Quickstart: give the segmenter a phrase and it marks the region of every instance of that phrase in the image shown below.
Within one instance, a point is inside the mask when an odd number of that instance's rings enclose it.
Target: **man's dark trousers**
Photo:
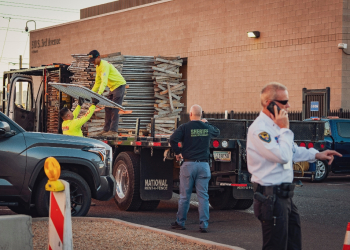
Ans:
[[[263,237],[263,250],[301,250],[301,230],[300,219],[299,214],[297,208],[293,202],[291,198],[281,198],[276,195],[276,200],[274,206],[273,216],[276,217],[276,221],[272,220],[267,221],[263,221],[259,218],[261,215],[261,207],[262,203],[254,198],[254,213],[259,219],[262,225]]]
[[[107,108],[106,106],[105,111],[105,123],[104,128],[103,130],[107,132],[110,131],[117,132],[118,130],[119,116],[119,109],[115,108]],[[125,89],[125,85],[122,85],[112,91],[110,91],[107,97],[110,100],[120,105],[122,105]]]

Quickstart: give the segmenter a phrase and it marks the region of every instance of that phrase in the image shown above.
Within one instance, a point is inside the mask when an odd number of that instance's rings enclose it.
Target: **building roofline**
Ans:
[[[30,31],[30,33],[33,33],[44,30],[58,27],[71,24],[80,22],[97,18],[115,14],[133,10],[137,9],[151,6],[164,3],[174,1],[172,0],[162,0],[160,1],[154,2],[147,4],[137,6],[125,9],[115,11],[99,15],[95,16],[77,20],[69,22],[51,26],[43,28]]]

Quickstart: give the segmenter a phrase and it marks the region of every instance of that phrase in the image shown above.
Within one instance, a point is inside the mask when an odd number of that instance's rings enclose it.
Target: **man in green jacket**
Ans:
[[[83,137],[83,134],[81,128],[91,117],[92,116],[97,105],[99,101],[97,99],[93,98],[92,99],[92,104],[89,109],[85,114],[85,115],[79,118],[77,118],[80,112],[82,104],[84,103],[84,98],[80,97],[79,96],[78,105],[72,113],[67,107],[65,107],[60,110],[60,115],[63,120],[62,127],[62,131],[64,135],[67,135]]]
[[[90,57],[89,61],[96,66],[96,74],[95,83],[92,89],[92,91],[97,93],[101,95],[104,91],[107,85],[109,87],[110,91],[107,97],[110,100],[120,105],[122,105],[125,89],[126,81],[116,68],[111,64],[104,60],[101,61],[100,54],[97,50],[93,50],[88,54]],[[118,137],[119,109],[105,107],[105,121],[104,128],[102,132],[98,134],[99,136],[114,137]]]

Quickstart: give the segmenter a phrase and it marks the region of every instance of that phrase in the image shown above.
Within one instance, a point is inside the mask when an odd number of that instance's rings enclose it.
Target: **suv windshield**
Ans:
[[[338,134],[339,136],[347,138],[350,138],[350,123],[348,122],[338,122],[337,124]]]

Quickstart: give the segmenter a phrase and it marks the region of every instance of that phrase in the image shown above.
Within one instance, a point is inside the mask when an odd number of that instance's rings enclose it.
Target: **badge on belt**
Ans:
[[[262,133],[258,133],[260,134],[258,135],[261,140],[265,142],[269,143],[271,142],[271,138],[269,134],[266,132],[260,132]]]

